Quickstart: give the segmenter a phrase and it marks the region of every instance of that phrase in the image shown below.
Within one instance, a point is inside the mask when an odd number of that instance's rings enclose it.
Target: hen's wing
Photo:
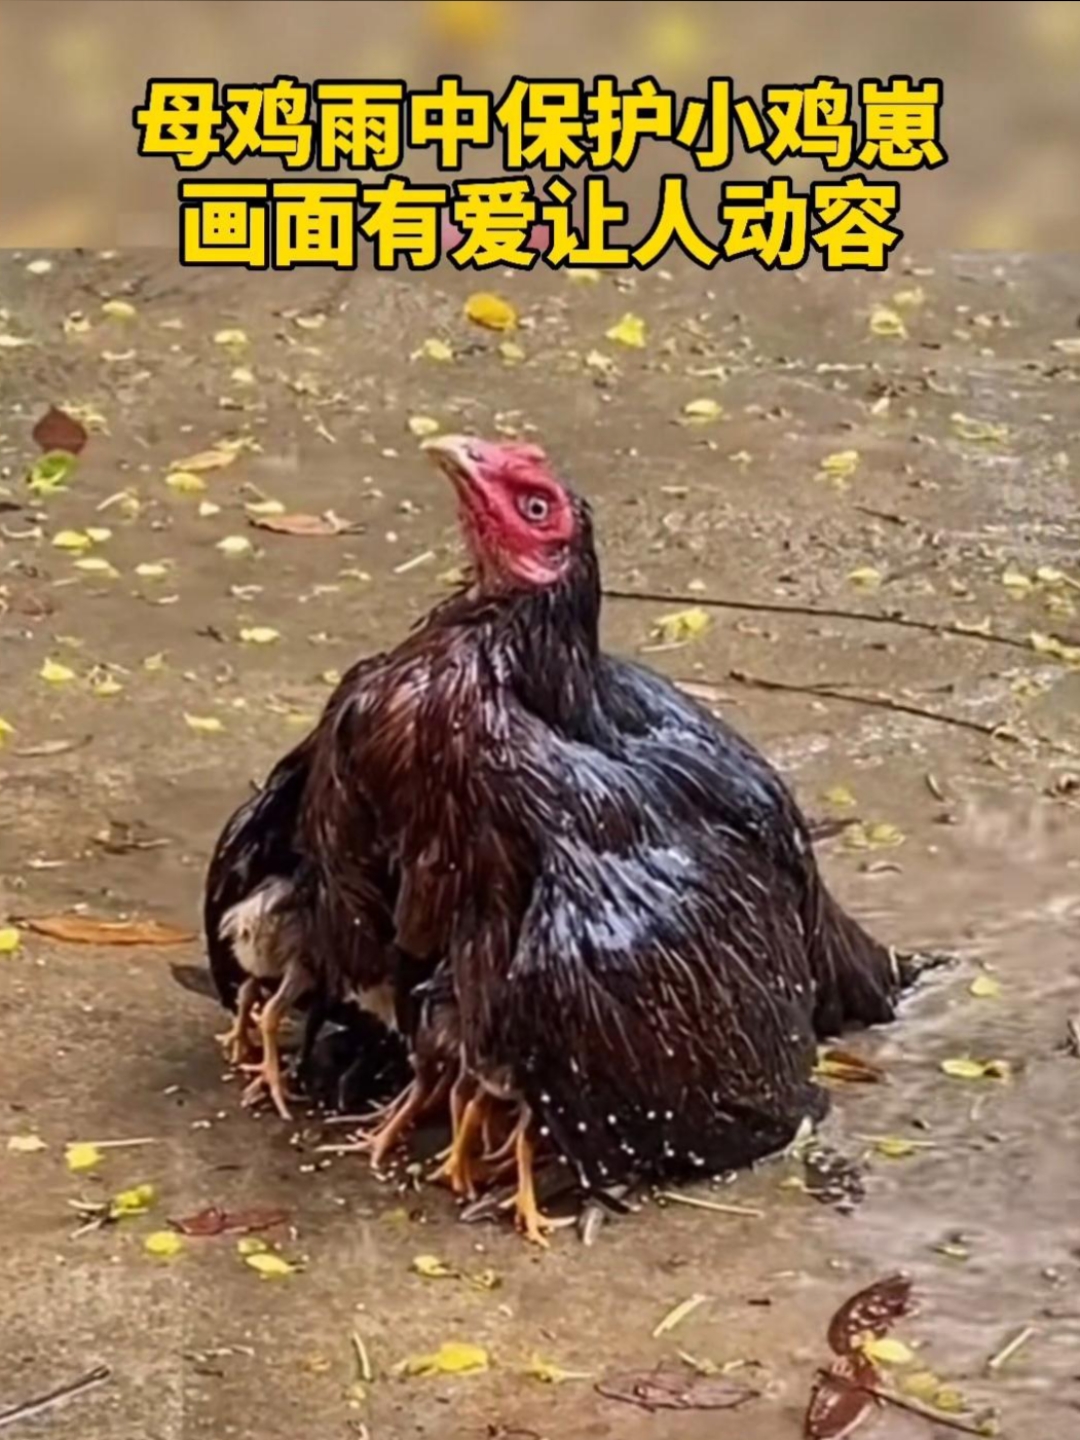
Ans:
[[[802,913],[816,993],[815,1024],[820,1035],[835,1034],[846,1025],[885,1023],[894,1017],[893,1003],[899,987],[897,966],[890,951],[868,934],[833,898],[824,884],[813,852],[809,825],[789,789],[770,762],[742,735],[659,675],[635,664],[605,658],[601,669],[603,704],[618,732],[627,762],[656,773],[658,785],[680,816],[728,826],[750,841],[758,852],[796,880],[803,893]]]
[[[557,840],[538,881],[502,983],[491,987],[483,1002],[487,1022],[481,1068],[506,1070],[586,1184],[602,1186],[633,1177],[712,1173],[749,1162],[788,1143],[805,1115],[823,1113],[824,1099],[810,1079],[816,1049],[808,995],[811,984],[797,893],[741,838],[727,834],[707,843],[644,845],[625,855],[599,854],[577,840]],[[510,932],[479,929],[464,945],[504,944]]]

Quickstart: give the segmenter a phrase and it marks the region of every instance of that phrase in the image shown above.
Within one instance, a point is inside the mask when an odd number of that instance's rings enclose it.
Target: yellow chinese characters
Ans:
[[[318,163],[320,170],[338,170],[343,158],[349,168],[392,170],[401,164],[403,153],[403,114],[405,87],[402,81],[376,81],[354,82],[319,81],[315,86],[319,132]]]
[[[270,86],[227,86],[224,92],[224,112],[234,130],[223,152],[230,160],[236,162],[248,155],[278,156],[287,168],[303,169],[309,165],[312,157],[314,126],[309,117],[310,96],[308,87],[289,77],[280,77]]]
[[[449,202],[449,187],[412,185],[400,177],[394,176],[381,186],[364,186],[361,196],[362,203],[369,208],[359,227],[363,236],[372,243],[375,269],[394,270],[403,259],[410,269],[424,270],[435,266],[440,256],[441,209]]]
[[[151,80],[147,86],[145,106],[134,111],[134,124],[140,132],[139,154],[154,156],[171,156],[179,169],[201,169],[214,157],[221,154],[223,113],[218,105],[217,84],[214,80]]]
[[[527,249],[531,229],[537,218],[538,208],[530,180],[522,178],[498,181],[460,182],[455,186],[456,196],[451,207],[451,218],[464,234],[463,241],[448,253],[451,260],[460,267],[488,268],[494,265],[506,265],[523,269],[532,268],[538,257],[537,251]]]
[[[886,86],[869,79],[861,83],[860,96],[864,117],[864,138],[857,157],[860,164],[895,169],[935,168],[947,162],[947,157],[939,141],[939,125],[943,86],[939,80],[925,80],[921,86],[913,86],[910,77],[894,76]]]
[[[792,193],[791,182],[787,177],[776,177],[764,182],[730,182],[724,186],[719,216],[728,225],[721,252],[726,261],[752,255],[765,269],[801,267],[809,255],[809,197]]]
[[[251,269],[287,269],[304,265],[332,266],[342,269],[354,269],[357,261],[357,200],[360,182],[307,182],[181,181],[181,263],[189,265],[239,265]]]
[[[442,170],[458,171],[461,167],[463,145],[486,147],[493,143],[492,98],[487,92],[462,92],[458,76],[443,77],[435,91],[414,92],[409,95],[409,145],[415,148],[436,147],[438,167]]]
[[[822,223],[811,236],[812,244],[822,252],[824,268],[828,270],[857,269],[880,271],[887,267],[889,253],[902,237],[904,233],[890,223],[895,217],[900,205],[899,186],[896,182],[869,183],[859,175],[836,182],[819,182],[813,186],[813,206]]]

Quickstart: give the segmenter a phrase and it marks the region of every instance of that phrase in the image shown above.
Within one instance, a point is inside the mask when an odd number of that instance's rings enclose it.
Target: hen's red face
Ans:
[[[551,473],[545,453],[537,446],[514,443],[494,443],[464,436],[448,436],[430,440],[423,447],[456,488],[461,524],[482,587],[486,589],[551,585],[563,575],[579,527],[571,495]]]

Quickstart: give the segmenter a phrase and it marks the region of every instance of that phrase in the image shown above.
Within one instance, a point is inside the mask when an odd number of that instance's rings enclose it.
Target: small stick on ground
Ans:
[[[643,592],[614,589],[603,589],[604,597],[620,600],[638,600],[659,604],[683,604],[694,607],[845,620],[919,630],[923,632],[1000,645],[1029,652],[1033,649],[1027,640],[971,629],[949,622],[924,621],[904,616],[879,614],[836,607],[823,607],[795,603],[737,600],[676,593]],[[1080,643],[1068,636],[1060,636],[1067,644]]]
[[[351,1340],[357,1360],[359,1379],[367,1385],[373,1382],[373,1372],[366,1346],[358,1332],[354,1331],[351,1334]]]
[[[111,1367],[105,1364],[96,1366],[77,1380],[57,1387],[43,1395],[15,1405],[0,1412],[0,1429],[38,1414],[68,1398],[94,1388],[108,1380],[112,1374]]]
[[[161,1139],[154,1137],[141,1137],[126,1139],[102,1140],[77,1143],[82,1144],[88,1144],[99,1150],[139,1147],[161,1143]]]
[[[761,1209],[711,1201],[707,1199],[669,1191],[659,1191],[655,1197],[659,1200],[741,1217],[760,1219],[765,1217],[765,1212]]]
[[[820,1369],[819,1374],[832,1385],[840,1385],[867,1395],[881,1402],[924,1418],[936,1425],[969,1435],[984,1436],[988,1433],[982,1426],[941,1412],[914,1400],[905,1398],[875,1387],[858,1384],[830,1371]]]
[[[999,1351],[987,1361],[987,1369],[992,1372],[996,1372],[1026,1344],[1037,1332],[1036,1327],[1030,1325],[1025,1327]]]
[[[733,670],[728,673],[732,679],[749,687],[771,691],[803,694],[897,712],[976,732],[994,738],[1014,738],[1000,727],[928,709],[884,695],[869,695],[859,692],[846,692],[828,686],[811,684],[801,685],[758,677],[740,670]]]

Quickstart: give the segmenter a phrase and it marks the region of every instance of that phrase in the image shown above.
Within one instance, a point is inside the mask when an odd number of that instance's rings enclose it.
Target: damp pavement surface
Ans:
[[[197,932],[202,873],[220,824],[319,711],[337,671],[402,637],[462,564],[450,493],[417,450],[430,427],[536,438],[594,505],[608,587],[685,598],[607,601],[604,642],[691,686],[774,756],[812,816],[855,822],[820,845],[823,866],[842,900],[884,939],[958,954],[905,1004],[898,1024],[842,1042],[884,1074],[876,1085],[827,1080],[835,1101],[820,1141],[862,1175],[858,1203],[824,1204],[797,1156],[686,1193],[758,1212],[743,1216],[646,1198],[587,1247],[568,1229],[539,1254],[499,1223],[464,1224],[442,1188],[371,1176],[362,1157],[317,1152],[348,1131],[299,1105],[294,1124],[243,1109],[214,1039],[225,1016],[172,970],[202,964],[200,943],[131,948],[65,944],[25,930],[0,963],[0,1411],[109,1365],[109,1381],[10,1429],[55,1440],[294,1440],[300,1436],[451,1440],[786,1440],[798,1437],[830,1316],[851,1293],[899,1267],[911,1273],[919,1310],[894,1331],[914,1357],[888,1373],[902,1395],[946,1386],[969,1428],[991,1415],[1012,1440],[1069,1440],[1080,1428],[1080,1058],[1068,1051],[1069,1020],[1080,1012],[1080,274],[1071,261],[983,255],[904,257],[886,277],[672,269],[637,277],[243,274],[181,269],[162,253],[6,255],[1,306],[0,350],[0,719],[0,920],[65,913],[153,919]],[[147,1254],[145,1237],[207,1206],[283,1208],[289,1222],[265,1237],[297,1271],[264,1279],[238,1253],[236,1235],[189,1239],[172,1260]],[[682,1354],[760,1392],[735,1411],[648,1411],[595,1389],[614,1376],[666,1366],[693,1374]],[[52,404],[78,415],[91,435],[65,491],[43,497],[27,491],[34,425]],[[486,1372],[406,1378],[398,1363],[456,1340],[484,1348]],[[75,1201],[95,1203],[142,1183],[156,1188],[149,1213],[81,1233]],[[351,523],[345,533],[305,537],[257,528],[270,503]],[[518,309],[517,329],[492,333],[463,318],[465,298],[492,288]],[[882,1440],[956,1433],[890,1406],[865,1423]],[[252,439],[192,484],[165,484],[187,460],[239,436]],[[711,610],[703,634],[655,621],[714,597],[748,607]],[[67,1143],[135,1139],[153,1144],[105,1148],[95,1169],[68,1170]],[[907,616],[931,628],[752,608],[755,604]],[[943,1060],[1007,1061],[1006,1078],[949,1076]],[[607,337],[627,313],[645,321],[641,348]],[[662,1317],[694,1294],[706,1297],[678,1325],[654,1337]],[[413,1265],[432,1255],[465,1278],[424,1279]],[[357,1392],[356,1333],[373,1375]],[[583,1377],[544,1384],[536,1362]],[[685,406],[704,399],[721,413],[694,420]]]

